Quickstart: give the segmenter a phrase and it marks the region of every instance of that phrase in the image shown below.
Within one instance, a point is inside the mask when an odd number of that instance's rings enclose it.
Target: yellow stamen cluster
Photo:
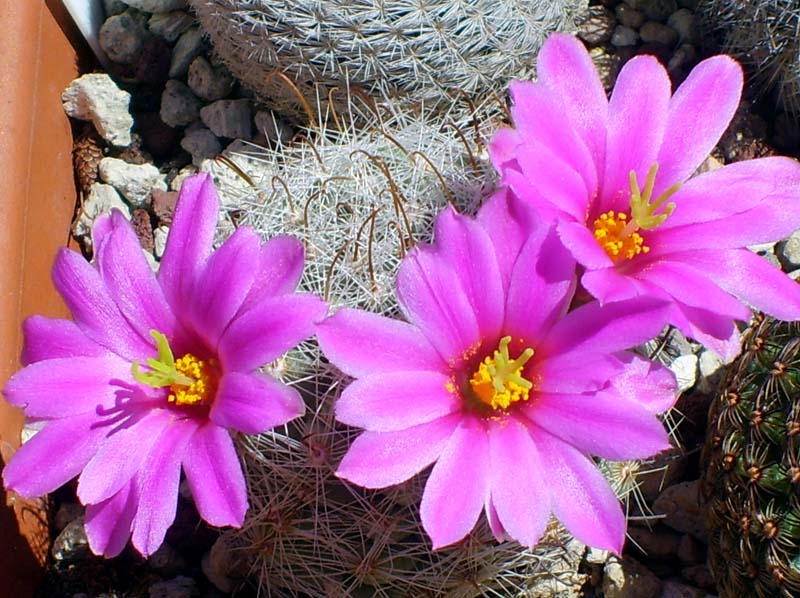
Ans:
[[[212,359],[205,361],[199,359],[189,352],[182,357],[175,361],[175,368],[178,373],[192,379],[191,384],[187,385],[179,383],[171,384],[168,402],[178,405],[188,405],[202,403],[211,398],[216,386],[216,381],[214,373],[216,362]]]
[[[533,383],[522,376],[522,370],[524,366],[534,353],[533,349],[528,348],[523,351],[518,358],[511,361],[508,350],[508,346],[511,341],[511,336],[506,336],[500,340],[499,349],[483,360],[469,381],[472,390],[480,401],[495,410],[506,409],[515,402],[528,400]]]
[[[169,387],[168,402],[177,405],[196,405],[210,402],[215,394],[218,380],[216,359],[201,360],[191,353],[187,353],[175,361],[172,350],[165,335],[155,330],[151,330],[151,336],[155,339],[159,357],[146,360],[150,371],[141,371],[138,362],[132,363],[132,377],[138,381],[155,388]]]
[[[629,222],[625,213],[618,213],[609,210],[594,221],[594,237],[612,260],[621,256],[630,259],[639,254],[649,252],[650,248],[644,244],[644,239],[638,232],[632,232],[624,236]]]
[[[629,172],[629,183],[631,188],[630,209],[630,218],[627,213],[610,211],[600,215],[594,222],[594,237],[613,261],[622,258],[630,260],[641,253],[646,253],[651,249],[644,244],[644,240],[637,230],[652,230],[658,227],[671,215],[675,208],[675,203],[665,203],[680,188],[680,184],[673,185],[651,202],[658,166],[656,162],[649,170],[643,191],[640,187],[634,170]]]

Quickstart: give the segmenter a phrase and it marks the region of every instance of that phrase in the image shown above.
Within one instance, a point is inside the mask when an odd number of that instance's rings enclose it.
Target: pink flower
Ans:
[[[92,551],[111,557],[121,552],[131,535],[134,547],[145,556],[157,550],[175,516],[181,468],[185,474],[200,515],[213,526],[241,525],[247,506],[245,481],[228,428],[246,433],[259,433],[298,416],[305,410],[299,392],[256,370],[314,333],[314,321],[324,317],[327,307],[317,296],[294,293],[304,264],[303,245],[290,237],[280,237],[263,244],[252,230],[240,227],[216,252],[211,249],[220,204],[209,176],[198,175],[185,180],[157,279],[149,268],[132,227],[118,211],[97,221],[93,230],[96,264],[94,268],[78,254],[65,249],[57,255],[53,270],[53,282],[73,314],[74,321],[33,316],[25,322],[24,368],[14,375],[3,390],[10,403],[24,408],[27,417],[46,422],[42,430],[18,450],[2,473],[6,487],[30,498],[52,491],[79,474],[78,497],[86,506],[86,531]]]
[[[546,41],[538,58],[538,83],[516,82],[510,85],[514,128],[499,131],[489,149],[504,184],[546,218],[557,218],[559,236],[585,270],[581,282],[584,288],[603,303],[647,295],[672,302],[668,321],[729,360],[740,350],[735,320],[749,320],[750,312],[744,302],[784,320],[800,319],[800,286],[745,246],[782,239],[800,227],[800,164],[788,158],[772,157],[733,164],[693,178],[689,178],[714,147],[738,108],[743,79],[739,65],[729,57],[718,56],[705,60],[694,69],[673,96],[666,70],[651,56],[636,56],[622,68],[609,102],[587,52],[579,41],[567,35],[553,35]]]
[[[543,534],[551,512],[582,542],[619,552],[624,541],[625,521],[619,502],[588,455],[614,460],[647,457],[669,446],[667,436],[656,415],[674,403],[674,379],[669,371],[623,350],[659,332],[664,304],[648,298],[602,307],[595,301],[565,315],[576,287],[575,263],[551,228],[534,225],[536,220],[523,203],[511,203],[503,190],[484,206],[476,221],[447,210],[436,219],[434,245],[417,247],[402,261],[397,280],[397,297],[410,323],[344,308],[318,326],[317,336],[328,359],[355,379],[343,392],[335,407],[340,422],[367,430],[355,440],[339,466],[338,475],[366,488],[382,488],[407,480],[433,463],[421,503],[421,519],[436,549],[458,541],[471,531],[483,509],[498,540],[507,536],[533,547]]]

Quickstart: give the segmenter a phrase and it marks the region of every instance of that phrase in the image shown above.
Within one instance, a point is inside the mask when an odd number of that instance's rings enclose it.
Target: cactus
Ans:
[[[720,50],[732,55],[744,64],[750,74],[749,89],[759,95],[767,92],[774,94],[778,105],[795,117],[800,116],[800,38],[797,33],[800,26],[800,0],[701,0],[697,10],[706,38],[716,38],[720,44]]]
[[[502,92],[510,78],[531,75],[537,51],[549,32],[573,30],[575,18],[587,2],[583,0],[532,2],[525,0],[493,0],[412,2],[388,0],[302,0],[291,2],[270,0],[190,0],[217,53],[237,77],[283,114],[298,106],[290,80],[311,103],[342,99],[341,91],[351,83],[370,92],[381,91],[392,96],[407,96],[413,101],[438,102],[446,99],[450,90],[459,89],[479,97]]]
[[[333,472],[357,431],[335,422],[331,410],[347,378],[324,360],[314,342],[308,342],[270,366],[270,373],[298,388],[306,400],[308,414],[283,428],[239,441],[248,477],[251,508],[243,529],[227,532],[225,538],[261,589],[269,596],[392,597],[460,596],[535,597],[571,595],[586,577],[577,570],[584,548],[554,523],[542,544],[529,551],[512,542],[496,543],[483,521],[463,543],[433,553],[419,521],[419,496],[425,474],[402,485],[380,491],[363,490],[336,478]],[[503,120],[503,107],[491,103],[475,108],[465,99],[438,111],[407,112],[388,101],[372,105],[353,97],[348,114],[332,113],[309,126],[304,140],[271,149],[250,147],[203,165],[216,176],[223,201],[238,222],[247,223],[266,237],[289,233],[303,239],[308,253],[302,287],[324,295],[334,307],[356,307],[391,316],[398,312],[393,289],[398,262],[412,244],[429,239],[434,215],[449,202],[470,214],[494,188],[496,179],[485,151],[485,140]],[[636,489],[637,463],[609,464],[605,469],[621,497]]]
[[[752,596],[761,598],[800,596],[800,440],[800,394],[800,322],[789,323],[758,316],[753,327],[744,335],[742,355],[728,367],[719,392],[712,404],[709,414],[709,425],[703,459],[706,469],[703,486],[707,501],[707,527],[709,535],[709,562],[722,598]]]

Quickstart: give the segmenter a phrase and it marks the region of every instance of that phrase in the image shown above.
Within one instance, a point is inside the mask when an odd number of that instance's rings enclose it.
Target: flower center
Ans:
[[[478,368],[473,374],[469,381],[471,388],[480,401],[494,409],[506,409],[513,403],[527,400],[533,384],[521,375],[523,367],[534,354],[534,349],[526,348],[514,361],[509,358],[508,345],[512,340],[510,336],[504,336],[499,343],[499,348],[481,362]]]
[[[155,339],[158,351],[158,358],[148,358],[147,364],[151,369],[145,373],[140,370],[138,361],[132,364],[132,375],[137,381],[156,388],[169,387],[168,402],[178,405],[196,405],[209,403],[215,394],[218,382],[217,363],[215,359],[202,360],[190,353],[185,354],[176,361],[166,336],[155,330],[151,330],[150,334]]]
[[[640,188],[635,173],[632,169],[628,175],[631,189],[630,216],[624,212],[607,211],[594,221],[594,237],[612,260],[623,258],[630,260],[637,255],[649,252],[650,248],[644,244],[644,239],[637,231],[641,229],[652,230],[661,225],[675,209],[675,203],[664,204],[680,188],[680,184],[672,185],[651,203],[651,200],[659,164],[655,163],[649,169],[643,192]],[[659,213],[655,212],[663,206],[663,210]]]

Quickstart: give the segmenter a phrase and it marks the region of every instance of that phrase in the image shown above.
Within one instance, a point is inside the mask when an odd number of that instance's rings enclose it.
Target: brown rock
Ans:
[[[652,529],[631,526],[628,530],[628,534],[632,542],[632,547],[638,552],[650,559],[662,560],[673,559],[676,557],[681,539],[680,534],[662,525],[654,525]]]
[[[131,221],[141,245],[144,250],[152,253],[154,248],[153,228],[149,213],[144,209],[138,208],[133,210]]]
[[[178,197],[178,192],[174,191],[165,191],[154,189],[152,192],[152,209],[157,218],[160,225],[171,225],[172,219]]]

